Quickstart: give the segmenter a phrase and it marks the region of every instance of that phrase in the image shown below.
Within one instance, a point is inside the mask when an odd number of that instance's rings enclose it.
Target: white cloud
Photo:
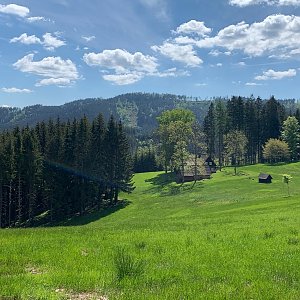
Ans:
[[[117,85],[125,85],[132,84],[140,80],[144,77],[143,74],[139,73],[129,73],[125,74],[113,74],[103,75],[103,79],[111,82]]]
[[[275,71],[271,69],[270,70],[263,72],[263,75],[257,76],[256,75],[255,80],[280,80],[280,79],[293,77],[297,75],[297,71],[294,69],[290,69],[286,71]]]
[[[104,68],[113,70],[116,74],[106,74],[102,76],[104,80],[106,80],[118,85],[125,85],[132,84],[142,79],[143,77],[152,75],[158,72],[157,68],[158,66],[155,58],[151,56],[142,54],[141,52],[137,52],[132,54],[125,50],[117,49],[112,50],[105,50],[100,53],[89,53],[84,54],[83,58],[86,64],[90,66],[98,66]]]
[[[46,50],[52,51],[56,48],[66,45],[65,41],[60,40],[55,36],[54,35],[53,37],[51,33],[45,33],[43,36],[43,41],[39,38],[34,35],[28,36],[26,32],[20,35],[22,36],[12,38],[9,43],[14,43],[18,42],[29,45],[32,44],[39,44],[43,45]]]
[[[168,77],[189,76],[189,72],[173,68],[163,71],[159,71],[157,61],[154,57],[137,52],[132,54],[125,50],[116,49],[114,50],[105,50],[100,53],[92,53],[84,54],[83,58],[87,65],[92,66],[96,66],[111,70],[115,73],[111,74],[106,70],[100,70],[103,79],[117,85],[126,85],[135,83],[147,76],[156,77]]]
[[[184,70],[177,70],[177,68],[171,68],[161,72],[157,72],[149,75],[163,78],[168,77],[177,77],[186,76],[190,76],[190,73],[188,71]]]
[[[3,88],[0,90],[6,93],[32,93],[32,90],[28,89],[21,89],[13,87],[11,88]]]
[[[238,62],[237,65],[242,67],[246,66],[246,63],[242,61],[240,62]]]
[[[231,5],[235,6],[244,7],[253,5],[257,5],[264,4],[272,6],[272,5],[281,6],[300,6],[300,0],[230,0],[229,3]]]
[[[244,85],[249,86],[262,86],[262,84],[258,83],[250,82],[248,82]]]
[[[95,39],[97,37],[93,36],[82,36],[82,40],[83,39],[87,42],[89,42]]]
[[[231,52],[230,51],[222,52],[218,50],[214,49],[215,50],[211,50],[208,54],[212,56],[217,57],[221,55],[225,55],[227,56],[231,55]]]
[[[235,25],[231,25],[219,31],[215,37],[207,37],[197,42],[197,47],[204,48],[223,47],[230,51],[236,50],[240,50],[251,56],[271,55],[282,58],[283,53],[285,58],[295,55],[295,51],[300,48],[300,17],[279,14],[269,16],[261,22],[256,22],[252,24],[241,22]]]
[[[109,69],[113,69],[116,73],[121,74],[126,74],[133,71],[150,73],[158,71],[157,70],[158,65],[155,58],[151,56],[145,55],[139,52],[132,54],[125,50],[117,49],[113,50],[105,50],[100,53],[92,53],[84,54],[83,60],[90,66],[98,66],[103,67]]]
[[[216,66],[218,67],[222,67],[224,65],[221,63],[217,63]]]
[[[58,38],[57,36],[52,36],[52,34],[50,33],[45,33],[43,36],[44,39],[43,44],[46,50],[52,51],[56,48],[58,48],[62,46],[66,45],[66,43]]]
[[[204,87],[209,85],[206,83],[196,83],[195,86],[200,87]]]
[[[52,85],[63,86],[67,86],[71,83],[69,78],[46,78],[48,79],[43,79],[39,81],[36,85],[37,86],[45,86]]]
[[[202,59],[200,59],[197,55],[196,51],[194,50],[192,45],[181,45],[175,44],[168,42],[164,42],[163,45],[159,46],[152,46],[151,49],[157,52],[159,52],[163,55],[171,59],[171,60],[183,63],[187,66],[190,67],[196,67],[203,63]]]
[[[193,34],[202,37],[209,35],[212,31],[212,29],[205,26],[204,23],[204,22],[197,21],[195,20],[191,20],[191,21],[182,24],[172,33],[181,34],[186,34],[188,35]]]
[[[218,50],[211,50],[208,54],[212,56],[217,57],[221,55],[223,53]]]
[[[34,35],[28,36],[27,33],[24,33],[19,36],[20,37],[15,37],[10,40],[10,43],[14,43],[19,42],[23,44],[29,45],[32,44],[42,44],[41,40],[37,37]]]
[[[14,4],[2,5],[0,3],[0,13],[10,14],[18,16],[24,18],[28,15],[29,15],[30,11],[27,7]]]
[[[37,16],[35,17],[28,17],[27,20],[29,23],[32,23],[41,21],[46,22],[51,20],[45,18],[41,16]]]
[[[195,39],[187,36],[181,36],[174,38],[173,41],[175,44],[189,44],[193,45],[197,44],[198,40]]]
[[[28,54],[12,65],[17,69],[22,72],[32,74],[47,78],[40,81],[36,84],[37,86],[53,84],[58,85],[64,85],[64,86],[73,84],[79,77],[77,69],[75,64],[70,60],[64,60],[59,57],[47,57],[39,61],[33,61],[34,54]]]

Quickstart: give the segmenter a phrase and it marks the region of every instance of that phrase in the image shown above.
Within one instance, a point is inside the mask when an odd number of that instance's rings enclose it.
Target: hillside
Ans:
[[[0,230],[0,299],[77,299],[281,299],[300,299],[300,270],[300,222],[299,218],[300,198],[300,163],[293,164],[272,166],[260,165],[241,167],[238,176],[233,176],[233,171],[230,167],[214,175],[213,179],[194,184],[188,183],[181,186],[170,182],[170,177],[160,173],[137,174],[134,179],[137,188],[131,195],[122,195],[126,200],[123,206],[117,207],[106,213],[72,220],[60,227],[27,229]],[[287,197],[287,192],[281,180],[283,172],[293,175],[291,187],[291,197]],[[271,173],[274,179],[272,184],[257,184],[257,175],[261,172]]]
[[[209,101],[191,101],[186,97],[167,94],[154,94],[132,93],[122,95],[108,99],[103,99],[99,98],[79,100],[75,101],[59,106],[45,106],[39,105],[29,106],[22,109],[2,107],[0,109],[0,129],[4,129],[11,128],[17,125],[22,126],[33,126],[39,121],[59,118],[64,121],[68,119],[79,118],[85,115],[91,120],[95,119],[98,114],[102,113],[106,119],[112,114],[123,121],[126,127],[130,127],[140,130],[144,133],[150,132],[157,126],[156,118],[162,111],[181,107],[188,108],[194,112],[201,123],[208,109]]]

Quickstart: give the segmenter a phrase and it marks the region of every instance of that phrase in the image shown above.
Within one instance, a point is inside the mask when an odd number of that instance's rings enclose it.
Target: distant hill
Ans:
[[[60,106],[51,106],[35,105],[26,107],[22,109],[18,108],[0,107],[0,130],[8,129],[17,126],[33,126],[40,121],[48,121],[50,118],[55,119],[59,117],[62,121],[75,118],[79,118],[86,115],[91,121],[101,112],[107,120],[111,114],[122,121],[125,126],[134,129],[138,133],[144,134],[151,133],[157,125],[156,117],[163,111],[176,108],[184,108],[189,109],[194,112],[199,122],[202,122],[208,110],[211,101],[188,97],[169,94],[145,93],[129,93],[107,99],[99,98],[91,98],[70,102]],[[289,113],[294,112],[299,105],[294,99],[289,100],[281,100]],[[221,99],[226,102],[228,98],[215,98],[212,100]]]
[[[149,133],[157,126],[156,118],[162,111],[177,108],[186,108],[192,110],[195,114],[201,123],[209,107],[210,101],[198,101],[187,97],[168,94],[129,93],[131,94],[125,94],[108,99],[96,98],[91,98],[75,101],[59,106],[51,106],[35,105],[26,107],[22,109],[16,108],[0,107],[0,130],[12,128],[16,126],[33,126],[40,121],[47,121],[51,118],[55,120],[58,116],[63,122],[68,119],[79,118],[86,115],[91,121],[101,112],[107,120],[112,113],[117,119],[121,119],[125,126],[136,129],[143,133]]]

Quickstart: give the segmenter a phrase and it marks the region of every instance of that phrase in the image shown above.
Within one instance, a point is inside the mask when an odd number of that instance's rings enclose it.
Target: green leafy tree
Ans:
[[[266,143],[263,148],[263,155],[264,159],[271,163],[275,163],[289,160],[290,156],[290,153],[288,144],[284,141],[282,141],[278,139],[274,139],[270,138]]]
[[[290,192],[289,185],[292,180],[292,176],[288,174],[284,174],[283,173],[282,178],[283,183],[287,185],[288,195],[289,196],[290,196]]]
[[[192,111],[181,109],[175,109],[173,110],[165,111],[157,118],[159,125],[158,130],[158,134],[160,142],[160,147],[162,156],[166,173],[169,167],[173,168],[174,166],[179,164],[178,161],[181,161],[181,169],[185,170],[184,169],[184,164],[182,164],[185,154],[187,148],[188,140],[191,134],[191,127],[195,120],[195,116]],[[176,155],[174,156],[175,151]]]
[[[248,141],[245,135],[242,131],[236,130],[234,130],[230,132],[225,136],[225,145],[226,157],[230,159],[232,164],[234,166],[234,170],[235,176],[237,173],[237,166],[240,165],[240,164],[244,157],[246,152],[246,148]]]
[[[294,117],[289,116],[283,123],[283,129],[281,134],[282,138],[288,145],[290,150],[291,158],[295,160],[296,159],[298,158],[298,152],[300,137],[300,133],[299,135],[300,128],[298,120]]]

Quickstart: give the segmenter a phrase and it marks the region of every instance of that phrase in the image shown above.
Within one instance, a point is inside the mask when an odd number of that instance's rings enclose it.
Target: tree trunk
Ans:
[[[198,159],[197,151],[195,151],[194,162],[194,183],[196,183],[197,179],[197,157]]]

